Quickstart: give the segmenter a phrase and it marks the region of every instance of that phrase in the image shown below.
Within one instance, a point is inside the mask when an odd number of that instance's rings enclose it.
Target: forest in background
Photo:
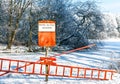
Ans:
[[[100,10],[100,9],[97,5],[98,3],[94,1],[89,1],[81,2],[83,1],[75,2],[72,0],[0,0],[0,43],[5,44],[7,44],[6,49],[10,49],[12,45],[23,45],[28,47],[29,51],[33,51],[33,45],[37,45],[38,39],[38,21],[43,20],[52,20],[56,21],[56,34],[57,46],[63,46],[68,47],[72,49],[84,46],[89,44],[90,43],[96,43],[100,41],[101,39],[112,38],[119,38],[120,36],[120,17],[119,15],[115,16],[108,14],[103,14]]]

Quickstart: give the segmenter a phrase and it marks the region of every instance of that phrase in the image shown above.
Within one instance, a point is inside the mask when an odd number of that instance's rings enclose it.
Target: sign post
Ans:
[[[47,83],[48,79],[48,65],[46,65],[45,69],[46,71],[46,75],[45,80]],[[48,57],[48,47],[46,47],[45,57]]]
[[[47,59],[48,55],[48,48],[56,45],[56,41],[55,37],[56,39],[55,28],[55,21],[49,20],[40,20],[42,21],[38,21],[38,45],[46,48],[45,58],[46,57]],[[46,72],[46,76],[45,81],[48,81],[48,66],[47,64],[45,68]]]

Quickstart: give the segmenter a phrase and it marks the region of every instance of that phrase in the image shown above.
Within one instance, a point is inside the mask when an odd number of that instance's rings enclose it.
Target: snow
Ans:
[[[110,40],[105,40],[103,41],[104,45],[103,47],[96,51],[95,50],[89,51],[83,51],[75,52],[67,54],[64,54],[60,56],[55,57],[57,58],[57,64],[68,65],[73,66],[88,67],[93,68],[108,69],[108,68],[111,63],[114,64],[116,63],[112,60],[115,59],[119,60],[120,58],[120,39],[112,39]],[[40,75],[31,75],[19,74],[13,73],[9,73],[5,75],[0,77],[0,84],[6,84],[10,83],[11,84],[120,84],[120,74],[117,73],[113,75],[113,80],[102,81],[100,80],[93,80],[87,79],[73,78],[57,77],[49,76],[49,81],[47,83],[43,80],[45,80],[45,77]],[[33,53],[31,52],[29,53],[25,50],[27,50],[27,48],[22,46],[13,46],[11,50],[3,50],[5,49],[5,45],[0,44],[0,58],[6,58],[13,59],[24,60],[35,61],[39,60],[40,57],[43,57],[45,53],[43,52],[39,52]],[[57,54],[57,52],[49,52],[49,56],[54,56],[52,55]]]

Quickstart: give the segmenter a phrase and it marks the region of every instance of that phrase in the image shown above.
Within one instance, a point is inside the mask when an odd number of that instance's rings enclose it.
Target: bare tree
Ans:
[[[84,2],[77,2],[73,7],[71,10],[72,11],[71,13],[73,17],[71,20],[73,23],[73,27],[69,28],[72,30],[68,32],[69,34],[68,36],[61,41],[61,43],[68,44],[69,42],[69,46],[70,45],[74,48],[87,45],[90,43],[90,39],[100,39],[99,37],[99,33],[102,31],[103,27],[102,18],[101,20],[102,16],[100,15],[102,15],[100,11],[97,8],[97,4],[96,6],[95,2],[88,1]]]
[[[30,0],[9,0],[8,13],[9,17],[8,24],[9,29],[7,30],[9,30],[8,33],[8,41],[7,48],[10,49],[15,39],[16,34],[19,27],[19,23],[22,16],[25,11],[29,6],[30,4]]]
[[[38,32],[38,28],[37,30],[38,26],[37,28],[38,22],[38,20],[41,15],[38,14],[40,14],[38,10],[35,8],[37,8],[34,3],[35,2],[31,3],[29,10],[29,14],[27,15],[29,15],[28,19],[29,29],[29,35],[28,44],[29,50],[27,51],[33,51],[32,46],[33,42],[33,38],[32,40],[33,35],[37,35],[38,34],[34,32]]]

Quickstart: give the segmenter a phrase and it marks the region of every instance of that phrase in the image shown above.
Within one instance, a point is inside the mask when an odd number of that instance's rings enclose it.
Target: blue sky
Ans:
[[[99,1],[99,6],[100,6],[102,11],[104,12],[117,13],[118,14],[119,13],[120,15],[120,0],[97,0],[98,3]]]
[[[73,0],[76,1],[96,1],[102,12],[109,13],[115,13],[120,14],[120,0]]]

